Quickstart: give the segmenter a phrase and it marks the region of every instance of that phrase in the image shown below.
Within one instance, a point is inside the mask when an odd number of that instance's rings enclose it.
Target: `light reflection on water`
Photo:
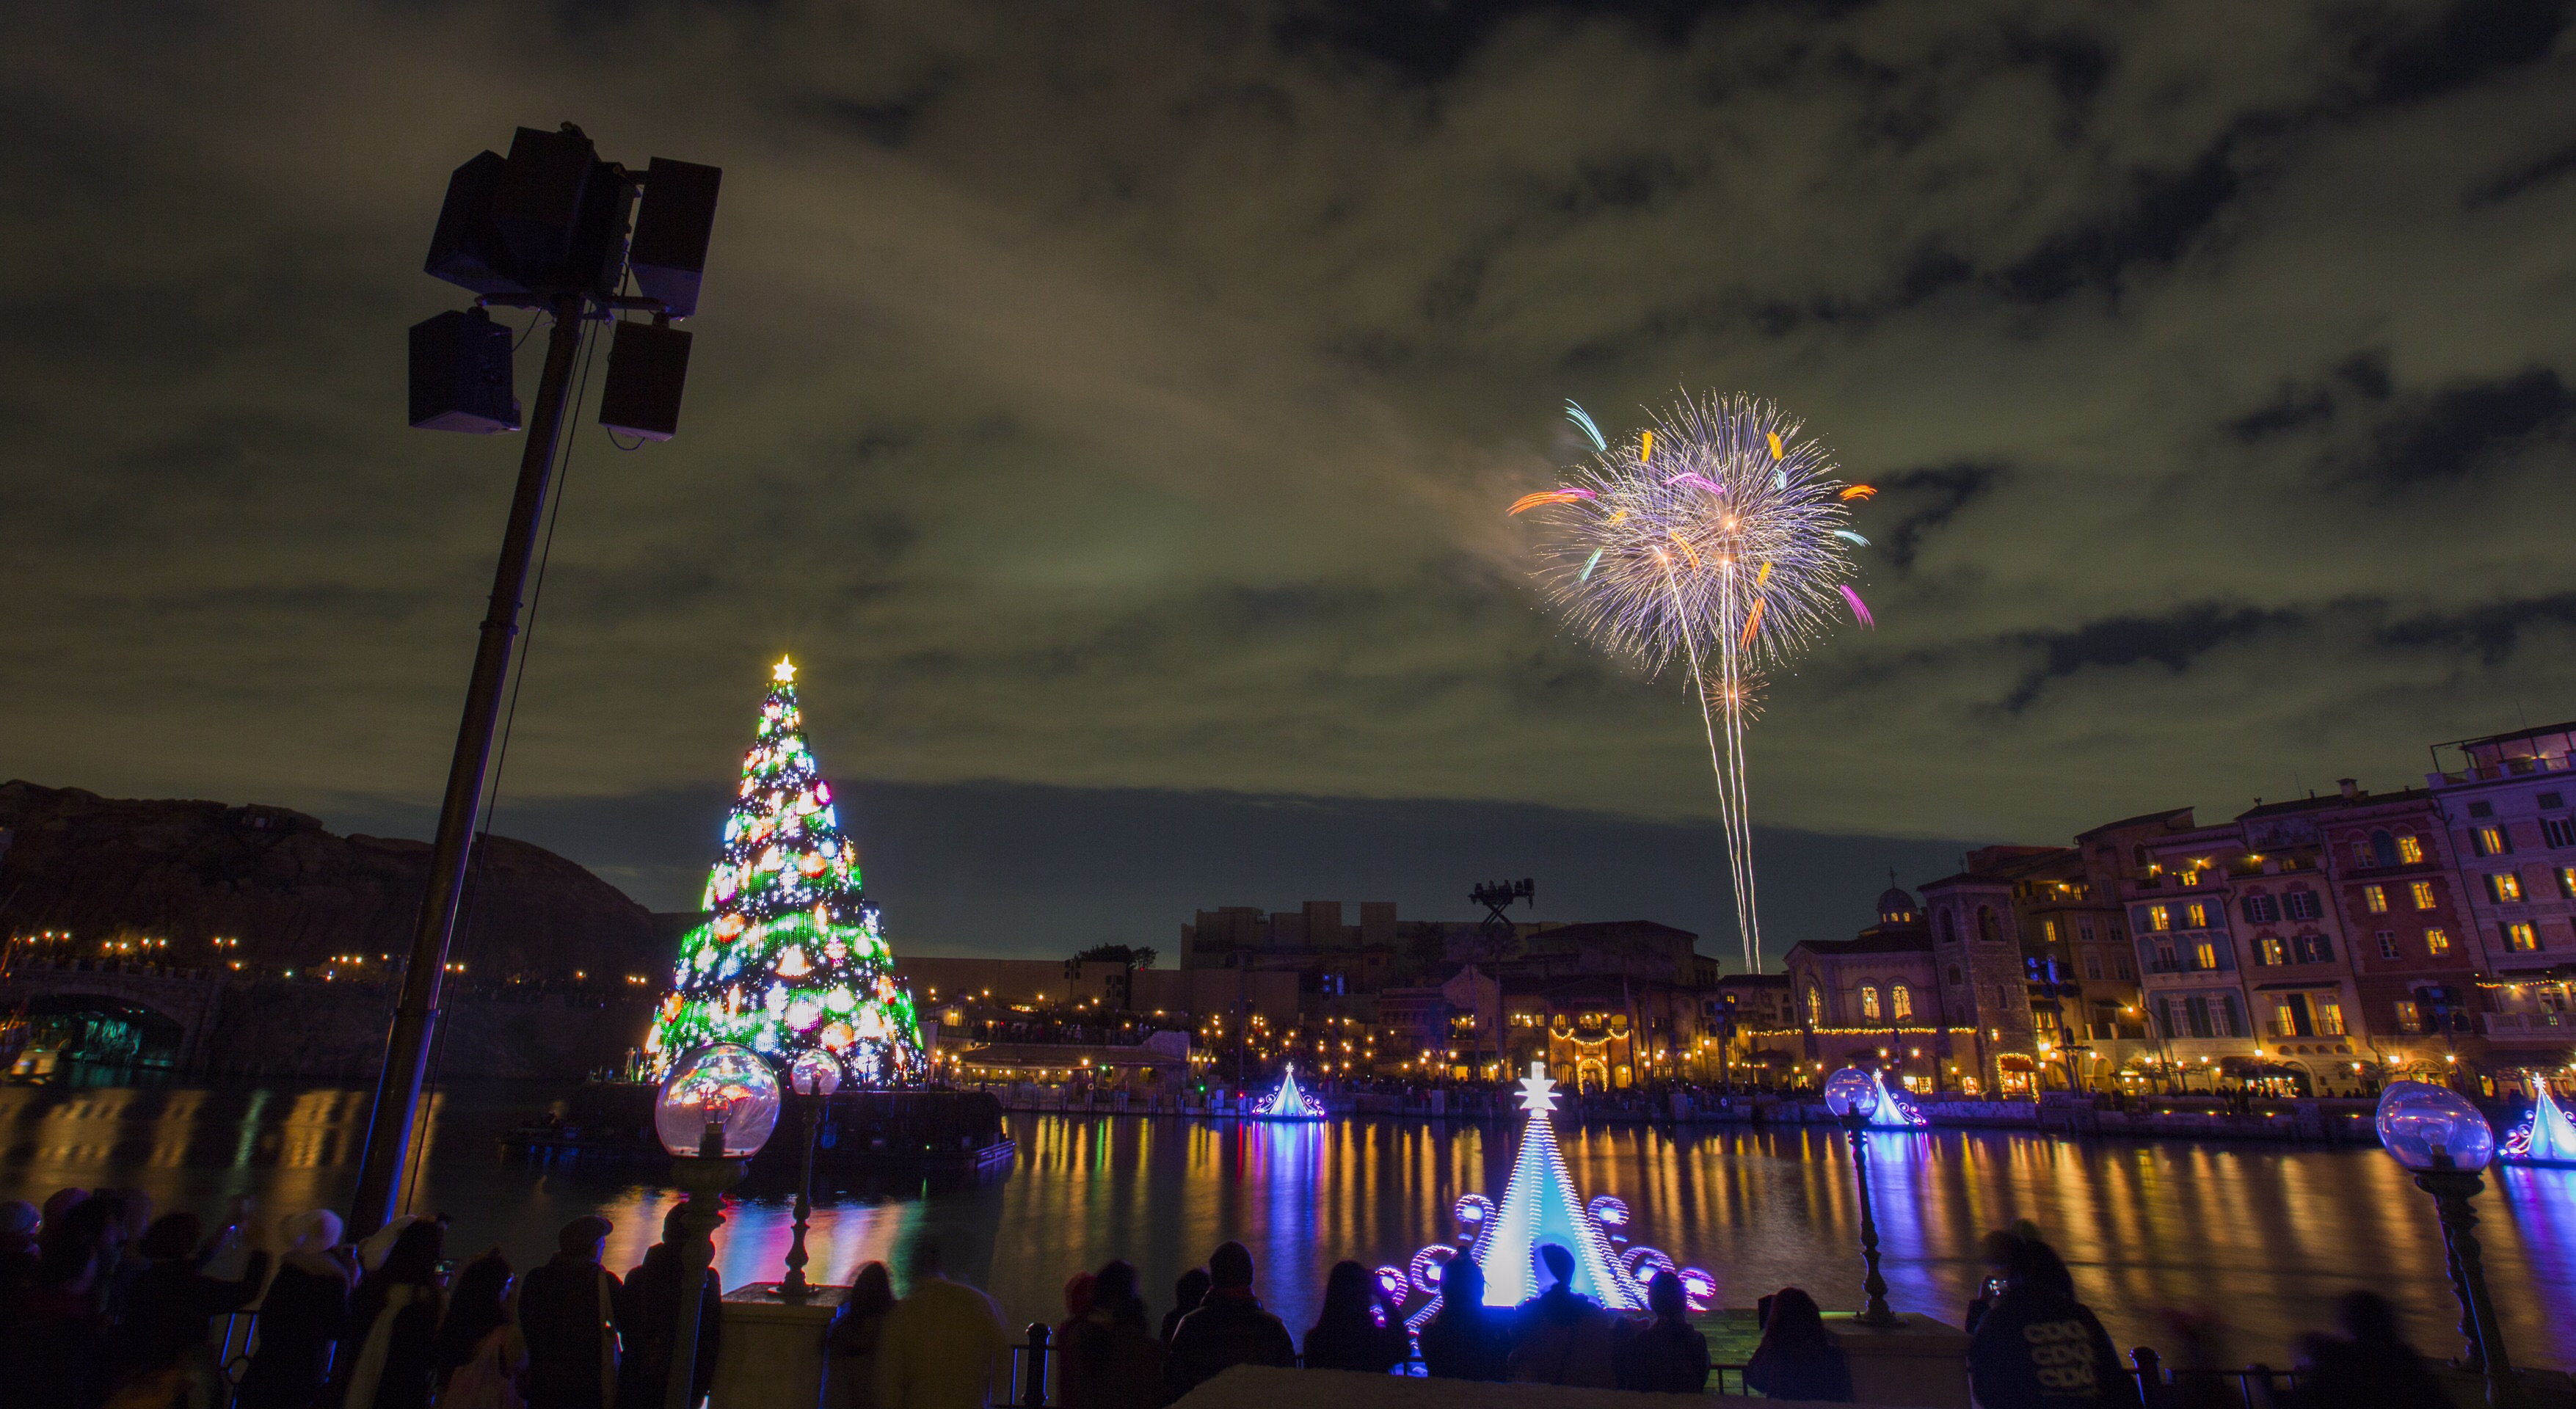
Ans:
[[[1874,1198],[1892,1303],[1955,1321],[1978,1277],[1977,1235],[2024,1216],[2039,1222],[2074,1266],[2084,1292],[2121,1344],[2167,1344],[2156,1309],[2199,1306],[2222,1314],[2238,1358],[2287,1363],[2292,1336],[2324,1323],[2337,1293],[2366,1283],[2399,1299],[2423,1348],[2451,1351],[2455,1318],[2429,1201],[2379,1152],[2213,1144],[2073,1144],[1988,1131],[1873,1135]],[[855,1188],[825,1198],[811,1220],[809,1278],[840,1282],[927,1232],[941,1235],[953,1270],[993,1290],[1014,1322],[1060,1319],[1064,1278],[1118,1255],[1136,1262],[1159,1310],[1174,1277],[1227,1237],[1253,1248],[1266,1301],[1299,1330],[1313,1319],[1324,1271],[1340,1257],[1401,1265],[1418,1247],[1459,1234],[1448,1209],[1463,1191],[1499,1197],[1512,1153],[1507,1129],[1391,1122],[1274,1126],[1015,1116],[1018,1167],[999,1184],[931,1194]],[[271,1214],[346,1200],[370,1096],[365,1089],[263,1086],[199,1089],[0,1088],[0,1197],[38,1200],[63,1184],[141,1186],[159,1202],[212,1214],[234,1193],[256,1195]],[[1615,1193],[1632,1206],[1634,1236],[1717,1274],[1734,1306],[1794,1282],[1833,1308],[1859,1304],[1858,1205],[1840,1133],[1797,1129],[1684,1133],[1600,1128],[1559,1132],[1582,1194]],[[675,1199],[654,1170],[532,1165],[501,1159],[492,1137],[560,1092],[495,1082],[437,1096],[415,1209],[453,1214],[452,1252],[462,1258],[499,1244],[523,1267],[547,1254],[561,1222],[594,1209],[615,1220],[610,1266],[632,1267]],[[2516,1356],[2536,1366],[2576,1366],[2576,1235],[2576,1172],[2517,1169],[2496,1173],[2478,1206],[2489,1274]],[[718,1239],[727,1284],[777,1278],[790,1236],[787,1190],[761,1187],[743,1199]]]

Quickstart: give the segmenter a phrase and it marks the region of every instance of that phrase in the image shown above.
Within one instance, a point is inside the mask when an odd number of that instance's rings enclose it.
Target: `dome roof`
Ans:
[[[1921,912],[1914,897],[1904,889],[1892,886],[1879,897],[1876,903],[1876,910],[1882,921],[1891,922],[1911,921],[1919,917]]]

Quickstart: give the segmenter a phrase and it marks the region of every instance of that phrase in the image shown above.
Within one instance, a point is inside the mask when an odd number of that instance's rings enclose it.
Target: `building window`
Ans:
[[[2492,803],[2485,801],[2474,801],[2468,804],[2468,815],[2473,818],[2487,818],[2493,816]]]
[[[2534,924],[2527,922],[2505,922],[2501,926],[2508,949],[2519,952],[2535,951],[2541,948]]]
[[[2209,923],[2206,904],[2199,902],[2193,902],[2185,905],[2186,927],[2194,929],[2207,928]]]
[[[2414,908],[2420,911],[2435,908],[2437,903],[2434,884],[2429,881],[2417,881],[2412,884],[2410,889]]]
[[[2553,809],[2564,806],[2562,795],[2555,791],[2538,793],[2537,802],[2540,807]]]
[[[2265,966],[2278,966],[2285,962],[2284,946],[2278,938],[2266,936],[2258,939],[2255,943],[2255,956],[2258,964]]]
[[[2360,843],[2356,843],[2356,860],[2363,865],[2393,866],[2399,864],[2399,855],[2395,839],[2391,833],[2385,830],[2376,830],[2370,836],[2366,852]]]
[[[2305,890],[2291,890],[2286,897],[2288,914],[2294,919],[2313,920],[2321,918],[2322,910],[2320,899],[2316,892]]]
[[[2576,898],[2576,866],[2564,866],[2557,868],[2555,874],[2559,892],[2562,898]]]
[[[2412,834],[2402,834],[2396,840],[2399,859],[2403,864],[2420,864],[2426,859],[2420,839]]]
[[[1952,964],[1947,971],[1949,985],[1956,987],[1962,983],[1962,972],[1958,966]]]
[[[2394,960],[2403,957],[2393,931],[2382,930],[2375,933],[2381,959]]]
[[[2562,818],[2543,818],[2541,824],[2545,845],[2554,849],[2576,846],[2576,819]]]
[[[2208,941],[2203,941],[2194,946],[2195,965],[2202,970],[2216,970],[2219,966],[2216,946]]]
[[[2361,867],[2369,867],[2380,863],[2375,856],[2372,847],[2366,841],[2356,840],[2352,843],[2354,865]],[[2393,842],[2390,860],[2393,862]]]
[[[2248,923],[2263,924],[2278,922],[2280,916],[2280,906],[2277,898],[2269,895],[2247,895],[2241,903],[2241,910]]]
[[[1807,1020],[1810,1026],[1822,1025],[1822,1002],[1820,990],[1812,984],[1807,989],[1806,998]]]
[[[1986,942],[2001,942],[2003,937],[1994,911],[1989,907],[1980,906],[1978,913],[1979,937]]]
[[[2099,952],[2087,951],[2084,956],[2084,965],[2087,979],[2101,981],[2104,976]]]
[[[1875,985],[1862,985],[1858,990],[1862,1018],[1874,1021],[1882,1018],[1879,991]]]
[[[1951,912],[1945,909],[1940,913],[1938,929],[1940,942],[1953,944],[1957,939],[1954,916]]]
[[[2473,832],[2473,841],[2476,854],[2483,857],[2509,854],[2511,849],[2506,830],[2497,824],[2476,828]]]
[[[2045,942],[2050,945],[2056,944],[2059,939],[2059,930],[2057,920],[2053,918],[2043,919],[2043,930]]]
[[[2416,1032],[2421,1030],[2421,1016],[2419,1003],[2409,1000],[2398,1000],[2394,1004],[2397,1027],[2401,1032]]]
[[[2486,878],[2491,899],[2499,903],[2519,902],[2524,898],[2518,875],[2511,872],[2489,874]]]
[[[2339,1000],[2321,999],[2314,1004],[2314,1017],[2317,1035],[2334,1037],[2346,1035]]]
[[[1890,1006],[1892,1018],[1899,1020],[1907,1019],[1915,1016],[1909,987],[1901,982],[1890,987]]]
[[[2144,907],[2142,928],[2152,932],[2165,932],[2172,928],[2171,907],[2159,904]]]
[[[2424,930],[2424,937],[2428,954],[2439,957],[2448,953],[2451,946],[2446,930],[2437,927]]]
[[[2094,943],[2097,937],[2094,923],[2090,920],[2078,920],[2078,936],[2084,943]]]
[[[2174,948],[2169,942],[2156,945],[2154,962],[2158,972],[2182,972]]]
[[[2197,887],[2200,883],[2201,872],[2194,866],[2187,866],[2179,875],[2180,883],[2185,887]]]
[[[2385,913],[2388,908],[2385,886],[2371,885],[2362,888],[2362,894],[2366,910],[2374,914]]]
[[[2128,981],[2134,979],[2130,961],[2125,953],[2121,953],[2114,956],[2117,979]]]
[[[2292,943],[2292,951],[2296,962],[2303,963],[2333,962],[2332,943],[2322,934],[2307,933],[2296,936]]]

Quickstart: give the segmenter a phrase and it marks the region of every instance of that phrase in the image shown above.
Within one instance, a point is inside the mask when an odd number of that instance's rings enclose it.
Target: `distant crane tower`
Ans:
[[[1501,966],[1514,937],[1514,927],[1507,913],[1514,901],[1526,901],[1534,910],[1534,879],[1523,878],[1516,882],[1509,881],[1474,885],[1470,893],[1471,902],[1484,906],[1488,914],[1479,927],[1479,937],[1475,949],[1477,956],[1491,961],[1497,998],[1494,1044],[1497,1072],[1508,1077],[1509,1060],[1505,1048],[1506,1012],[1504,1008]]]

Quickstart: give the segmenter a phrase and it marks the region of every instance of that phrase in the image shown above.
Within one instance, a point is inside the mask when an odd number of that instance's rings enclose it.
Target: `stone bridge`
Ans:
[[[180,1034],[174,1069],[191,1075],[370,1080],[380,1067],[394,997],[382,986],[308,979],[248,978],[216,970],[88,960],[36,960],[17,963],[0,980],[0,1012],[30,1000],[89,997],[139,1006],[176,1025]],[[433,1060],[447,1077],[578,1078],[595,1067],[617,1065],[650,1023],[652,1004],[643,998],[486,991],[449,995]]]
[[[0,980],[0,1008],[14,1009],[27,1000],[48,997],[101,997],[145,1008],[175,1024],[181,1032],[176,1064],[179,1071],[195,1070],[202,1062],[205,1040],[217,1025],[229,981],[211,971],[137,963],[81,960],[20,960]]]

